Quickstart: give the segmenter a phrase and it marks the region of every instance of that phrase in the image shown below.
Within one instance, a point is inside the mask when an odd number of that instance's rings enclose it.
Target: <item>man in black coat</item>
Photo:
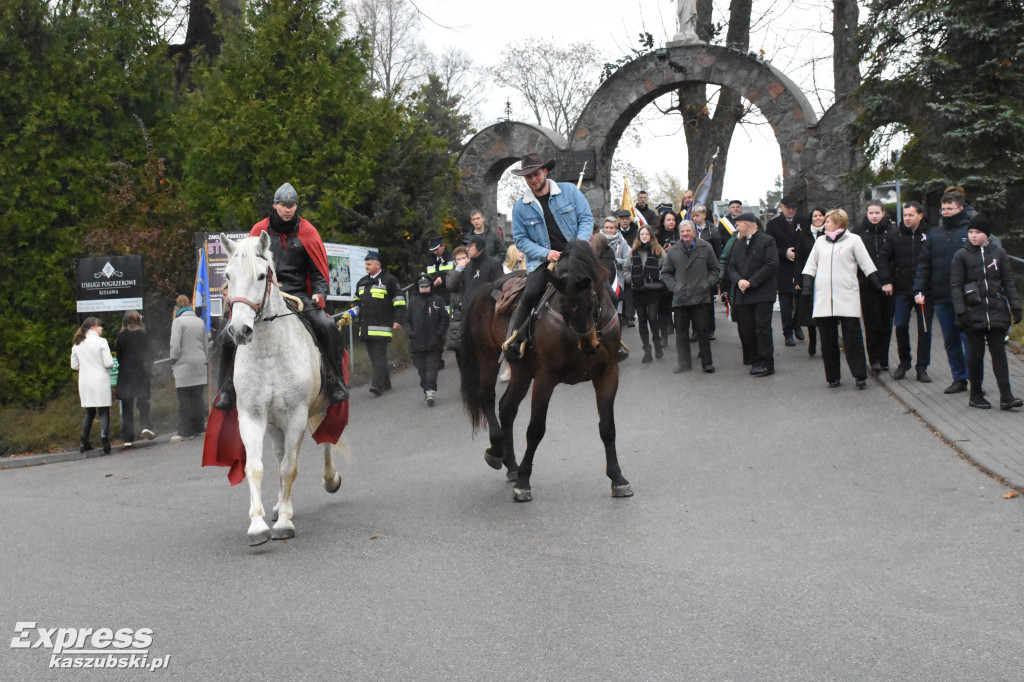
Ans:
[[[728,273],[731,282],[735,283],[733,315],[737,325],[743,351],[744,364],[751,364],[750,374],[759,377],[774,374],[774,350],[771,327],[773,306],[776,294],[776,276],[779,265],[779,256],[774,238],[758,230],[757,218],[752,213],[742,213],[736,217],[737,239],[733,245],[728,260]]]
[[[877,290],[868,284],[862,272],[858,271],[861,304],[868,360],[872,369],[876,374],[889,369],[889,349],[891,342],[894,314],[893,294]],[[873,262],[878,266],[880,253],[885,242],[895,236],[896,230],[881,200],[868,201],[866,216],[861,224],[850,231],[854,234],[860,236]]]
[[[911,201],[903,205],[903,221],[892,237],[881,245],[877,264],[883,293],[893,297],[895,329],[899,363],[892,377],[897,380],[903,379],[912,365],[912,358],[909,331],[912,309],[917,321],[917,356],[916,369],[918,381],[931,382],[926,371],[930,363],[931,329],[925,323],[922,307],[915,305],[913,287],[919,254],[925,242],[925,234],[928,228],[924,215],[924,207],[919,202]]]
[[[444,337],[450,322],[446,304],[442,298],[431,291],[433,283],[430,277],[425,274],[418,279],[418,295],[411,297],[405,319],[407,335],[409,339],[413,362],[418,371],[425,404],[430,407],[434,406],[436,398],[438,371],[441,367]]]
[[[456,266],[456,275],[453,279],[454,293],[459,293],[463,307],[468,306],[473,296],[481,286],[495,281],[504,275],[501,264],[495,259],[486,254],[486,240],[484,235],[478,234],[472,234],[467,237],[466,249],[470,260],[462,271]]]
[[[776,277],[776,286],[780,307],[783,334],[786,346],[796,346],[795,339],[804,340],[803,332],[794,323],[794,291],[801,274],[797,267],[797,258],[796,251],[802,233],[809,229],[809,220],[796,216],[798,200],[787,196],[782,199],[779,206],[780,214],[767,223],[766,233],[775,240],[779,258],[779,266]]]

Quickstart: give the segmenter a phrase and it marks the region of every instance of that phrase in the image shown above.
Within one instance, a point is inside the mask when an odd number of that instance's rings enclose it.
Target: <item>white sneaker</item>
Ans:
[[[511,377],[511,372],[510,367],[506,367],[506,369],[500,374],[498,378],[499,382],[508,382]]]
[[[425,393],[425,402],[427,406],[432,407],[435,405],[435,396],[436,392],[432,390],[426,390]]]
[[[123,448],[127,449],[133,447],[133,442],[129,441],[127,441],[123,443]]]
[[[193,436],[185,437],[176,434],[170,438],[170,442],[175,443],[179,442],[193,438]]]
[[[155,438],[156,434],[151,430],[147,428],[142,430],[140,436],[147,440],[151,440]]]

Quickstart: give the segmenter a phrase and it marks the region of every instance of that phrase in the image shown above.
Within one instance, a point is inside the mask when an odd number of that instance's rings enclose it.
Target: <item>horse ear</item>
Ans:
[[[264,255],[269,247],[270,239],[269,235],[266,231],[262,231],[260,235],[257,250],[257,254],[261,256]]]
[[[227,254],[230,256],[234,253],[236,249],[236,245],[234,241],[229,238],[226,234],[220,232],[219,237],[220,241]]]

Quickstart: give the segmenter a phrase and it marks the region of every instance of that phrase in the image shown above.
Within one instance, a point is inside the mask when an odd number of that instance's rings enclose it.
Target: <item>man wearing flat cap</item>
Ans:
[[[513,234],[516,246],[524,255],[526,269],[530,272],[508,329],[509,336],[503,347],[507,358],[514,362],[521,358],[522,343],[515,342],[531,311],[542,295],[547,282],[542,269],[550,263],[556,263],[573,240],[589,240],[593,232],[593,216],[585,196],[571,183],[557,183],[548,179],[548,174],[555,164],[554,160],[545,161],[538,153],[530,153],[523,157],[519,169],[513,169],[513,174],[523,177],[527,187],[524,197],[517,201],[512,210]]]
[[[776,293],[776,275],[779,263],[779,255],[773,238],[760,230],[756,216],[746,211],[736,217],[737,236],[728,259],[729,280],[734,284],[733,312],[741,342],[744,363],[751,365],[750,375],[759,377],[774,374],[774,348],[772,336],[772,311]]]
[[[329,288],[329,270],[325,248],[317,230],[310,222],[298,215],[297,192],[291,184],[286,182],[276,190],[269,216],[253,226],[249,235],[257,237],[266,230],[270,238],[270,250],[273,256],[277,280],[283,292],[300,299],[303,304],[303,316],[310,322],[327,370],[326,394],[332,404],[347,400],[348,394],[343,377],[343,337],[324,309]],[[225,337],[222,353],[219,389],[212,405],[217,409],[229,411],[235,407],[235,395],[233,383],[234,343]]]
[[[394,333],[401,325],[406,307],[406,302],[397,278],[383,270],[380,253],[370,250],[365,257],[365,266],[367,274],[356,283],[355,291],[358,302],[359,337],[366,346],[373,370],[369,391],[372,396],[379,396],[391,388],[387,365],[387,352]]]
[[[796,339],[804,340],[803,332],[794,323],[794,291],[802,276],[797,266],[796,250],[802,234],[810,227],[806,219],[797,216],[798,200],[792,196],[786,196],[779,203],[780,214],[767,223],[765,230],[775,241],[778,252],[779,266],[776,277],[776,285],[780,308],[783,334],[785,346],[796,346]]]

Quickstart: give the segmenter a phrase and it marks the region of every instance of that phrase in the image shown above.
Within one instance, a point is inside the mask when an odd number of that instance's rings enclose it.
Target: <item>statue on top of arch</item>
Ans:
[[[669,46],[680,45],[689,45],[700,44],[704,42],[697,36],[697,15],[696,0],[677,0],[677,33],[668,44]]]

